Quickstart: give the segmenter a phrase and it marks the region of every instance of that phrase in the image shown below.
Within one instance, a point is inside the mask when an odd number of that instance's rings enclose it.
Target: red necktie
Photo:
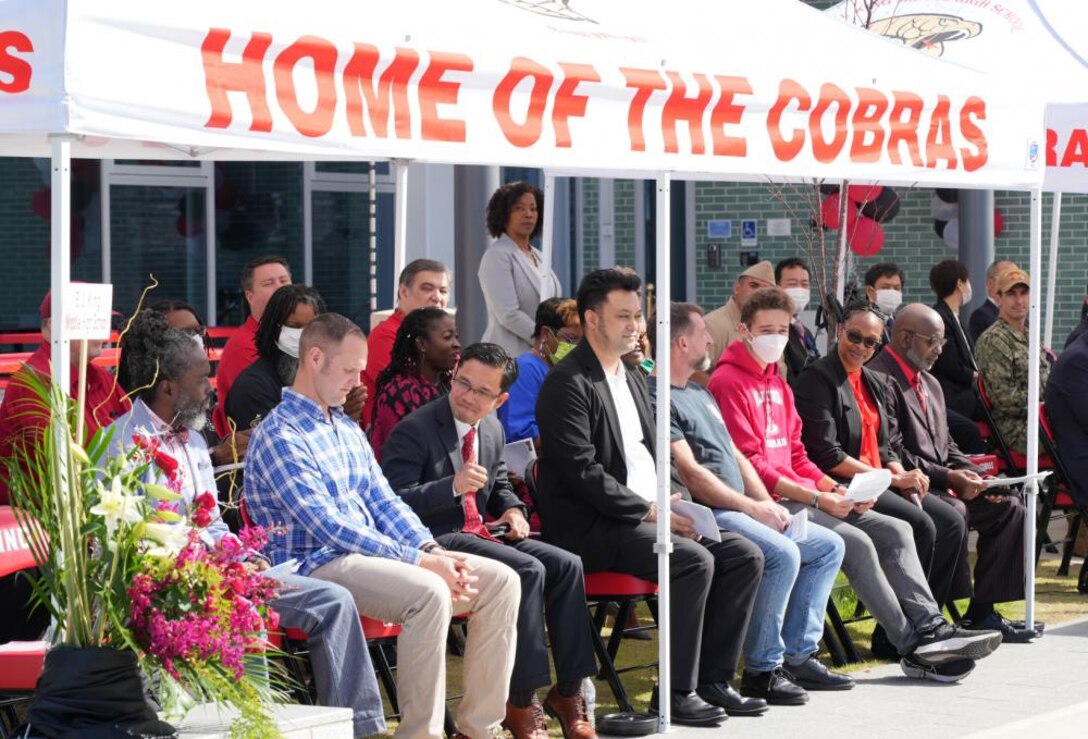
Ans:
[[[465,521],[462,532],[475,535],[491,541],[499,541],[491,535],[483,524],[482,518],[478,510],[476,498],[476,490],[465,492],[461,497]],[[476,428],[470,428],[462,439],[462,459],[465,464],[475,463],[476,459],[474,446],[476,433]]]
[[[921,407],[923,414],[927,414],[927,403],[925,390],[922,385],[920,376],[916,376],[914,380],[913,386]]]

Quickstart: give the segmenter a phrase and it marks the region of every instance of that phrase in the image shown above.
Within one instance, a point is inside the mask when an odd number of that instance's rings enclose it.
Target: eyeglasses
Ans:
[[[485,389],[473,387],[469,382],[459,377],[454,377],[451,381],[453,386],[457,387],[462,391],[473,395],[483,401],[490,402],[494,402],[500,395]]]
[[[947,343],[948,339],[946,337],[938,335],[925,335],[909,330],[905,330],[905,333],[908,333],[918,338],[924,339],[930,349],[939,346],[943,348]]]
[[[871,350],[880,344],[880,339],[871,337],[865,337],[855,330],[846,330],[845,335],[846,339],[851,343],[857,345],[863,345],[866,349]]]

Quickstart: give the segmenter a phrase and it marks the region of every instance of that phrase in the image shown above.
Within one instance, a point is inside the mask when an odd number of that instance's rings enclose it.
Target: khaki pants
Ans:
[[[397,736],[442,738],[445,706],[447,634],[452,613],[472,613],[465,648],[463,675],[465,692],[456,717],[460,730],[474,739],[485,739],[504,717],[508,686],[514,662],[520,582],[514,570],[496,561],[469,554],[465,555],[479,579],[472,600],[452,603],[448,587],[441,577],[419,566],[383,558],[350,553],[314,570],[310,576],[339,584],[352,592],[360,614],[403,626],[398,641],[397,691],[402,715]]]

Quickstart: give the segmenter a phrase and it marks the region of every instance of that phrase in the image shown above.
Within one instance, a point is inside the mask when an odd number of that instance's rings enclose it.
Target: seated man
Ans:
[[[1035,636],[1033,631],[1017,627],[994,611],[994,603],[1020,600],[1024,593],[1024,510],[1019,498],[1006,495],[984,495],[980,471],[958,448],[944,422],[945,402],[943,389],[929,371],[941,353],[945,338],[943,318],[932,309],[920,304],[910,304],[900,310],[893,325],[891,343],[865,367],[887,377],[889,436],[904,467],[920,470],[930,478],[930,492],[966,512],[969,527],[979,532],[975,573],[974,596],[964,617],[964,625],[973,629],[1001,630],[1004,641],[1027,641]],[[964,546],[956,569],[968,572],[967,552]]]
[[[581,556],[585,572],[615,571],[657,581],[658,558],[655,552],[657,510],[653,414],[642,373],[625,368],[622,359],[637,344],[642,316],[638,276],[604,268],[584,276],[576,296],[584,339],[546,377],[536,404],[541,440],[538,493],[544,539]],[[651,710],[657,710],[658,700],[670,700],[672,720],[679,724],[713,725],[731,713],[757,713],[765,710],[765,701],[742,698],[727,682],[734,676],[762,570],[763,557],[757,546],[727,531],[721,543],[697,544],[691,520],[671,513],[673,551],[670,561],[672,596],[671,665],[672,695],[652,697]]]
[[[593,737],[581,691],[582,679],[596,673],[581,561],[575,556],[552,545],[528,537],[529,525],[523,505],[511,487],[503,455],[505,440],[501,424],[492,412],[507,400],[507,391],[517,375],[517,364],[498,344],[478,343],[464,348],[449,394],[432,401],[402,419],[384,444],[382,467],[391,487],[409,504],[443,547],[451,551],[467,552],[497,560],[513,568],[521,579],[521,599],[517,628],[517,649],[504,726],[516,737],[547,737],[547,729],[535,690],[550,683],[547,638],[550,634],[558,681],[544,700],[544,708],[559,719],[565,737]],[[509,531],[499,540],[482,521],[484,511]]]
[[[946,623],[930,592],[917,555],[909,526],[900,520],[871,511],[872,503],[856,505],[845,499],[845,488],[820,470],[807,456],[801,441],[802,423],[794,404],[794,394],[777,369],[777,356],[782,339],[765,339],[788,335],[792,301],[779,289],[767,289],[753,294],[742,315],[744,337],[730,346],[713,373],[709,389],[717,401],[732,439],[741,453],[751,461],[767,490],[779,495],[790,512],[808,508],[809,525],[825,526],[841,536],[845,544],[843,568],[859,597],[888,634],[900,657],[903,672],[911,677],[952,683],[965,677],[974,669],[974,660],[989,655],[1001,642],[996,632],[968,632]]]
[[[127,334],[132,340],[125,361],[138,393],[131,411],[113,422],[110,453],[118,456],[131,450],[136,435],[159,440],[161,452],[179,461],[177,479],[182,499],[177,512],[185,516],[197,497],[209,492],[214,499],[215,484],[208,447],[203,435],[211,398],[210,367],[206,354],[185,332],[169,326],[160,312],[145,310],[135,316]],[[269,603],[279,614],[282,627],[302,629],[308,633],[307,645],[319,702],[324,705],[352,708],[355,734],[361,736],[382,732],[385,728],[381,698],[352,594],[338,585],[303,576],[283,575],[275,579],[281,583],[278,597]],[[212,523],[204,530],[208,546],[230,534],[216,507]],[[150,467],[147,482],[161,482],[161,469]],[[267,563],[255,553],[249,559],[258,569],[267,569]]]
[[[280,531],[269,544],[275,564],[294,558],[301,562],[299,573],[339,584],[351,591],[361,614],[404,626],[398,641],[398,696],[403,717],[397,733],[409,737],[442,737],[445,707],[446,637],[454,607],[473,613],[463,659],[465,693],[457,713],[461,730],[474,739],[484,739],[504,718],[507,689],[513,665],[520,584],[517,575],[506,565],[474,555],[443,550],[407,505],[389,489],[358,424],[345,415],[341,407],[350,392],[359,385],[367,347],[364,333],[353,323],[339,314],[327,313],[313,319],[300,336],[299,365],[293,387],[283,389],[283,399],[256,428],[250,441],[245,468],[244,499],[253,522]]]
[[[714,399],[705,388],[690,380],[694,372],[709,369],[711,340],[702,317],[702,309],[691,303],[671,304],[671,449],[679,474],[695,500],[712,508],[720,528],[742,535],[760,547],[764,556],[764,571],[753,608],[760,620],[749,627],[744,645],[745,668],[742,679],[742,692],[765,699],[769,704],[794,705],[808,702],[807,690],[845,690],[855,686],[850,677],[828,671],[816,657],[823,631],[825,608],[843,558],[844,546],[840,536],[816,525],[808,528],[805,539],[794,542],[784,532],[789,523],[789,511],[772,499],[750,463],[734,446]],[[651,398],[656,399],[658,376],[648,379]]]
[[[1023,270],[1011,269],[998,276],[997,283],[998,318],[977,340],[975,349],[977,362],[992,408],[991,413],[998,432],[1011,449],[1021,454],[1026,453],[1027,437],[1027,414],[1028,376],[1030,356],[1026,321],[1030,305],[1030,277]],[[1040,353],[1039,388],[1046,388],[1049,366],[1045,353]]]
[[[1088,506],[1088,332],[1085,332],[1066,347],[1059,356],[1045,389],[1045,405],[1061,457],[1072,479],[1068,481],[1075,499],[1082,506]]]

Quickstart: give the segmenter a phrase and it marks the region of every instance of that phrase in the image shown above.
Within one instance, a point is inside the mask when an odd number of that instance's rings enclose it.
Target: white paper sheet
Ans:
[[[1016,477],[1000,477],[983,479],[984,489],[988,489],[996,487],[1003,487],[1026,483],[1034,479],[1041,481],[1051,474],[1051,470],[1039,471],[1035,476],[1027,475]]]
[[[845,499],[855,503],[864,503],[873,500],[890,487],[892,476],[888,469],[880,469],[855,475],[850,484]]]
[[[524,439],[506,444],[504,451],[504,458],[508,471],[512,472],[520,477],[524,477],[526,469],[531,461],[537,457],[533,444],[531,439]]]
[[[793,541],[798,542],[804,541],[807,537],[808,519],[808,513],[806,509],[800,509],[790,517],[788,526],[784,533],[787,537]]]
[[[700,504],[680,499],[671,501],[670,505],[673,512],[692,520],[695,531],[701,536],[713,541],[721,542],[721,535],[717,522],[710,508]]]
[[[274,578],[293,574],[297,572],[300,566],[299,560],[293,558],[260,573],[264,576]]]

